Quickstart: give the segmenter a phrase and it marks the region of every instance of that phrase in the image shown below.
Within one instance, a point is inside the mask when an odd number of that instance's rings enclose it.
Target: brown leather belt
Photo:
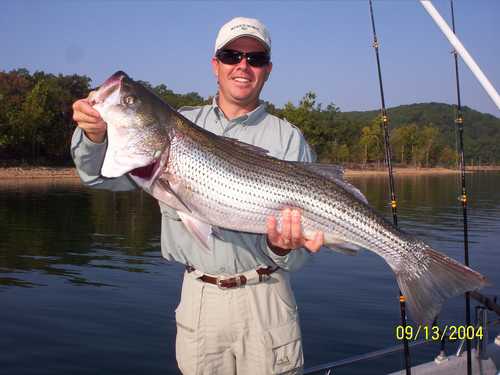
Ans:
[[[206,275],[205,274],[197,279],[204,282],[216,285],[222,289],[226,289],[239,287],[244,285],[247,283],[247,279],[244,275],[240,275],[232,277],[226,278],[217,277]],[[260,268],[255,270],[259,276],[259,282],[267,280],[272,273],[279,269],[279,267],[274,268],[270,267],[265,268]],[[186,269],[188,273],[195,271],[194,267],[187,265]]]

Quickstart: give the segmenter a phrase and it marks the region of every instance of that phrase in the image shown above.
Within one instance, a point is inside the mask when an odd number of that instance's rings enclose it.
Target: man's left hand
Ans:
[[[323,232],[316,232],[313,239],[306,239],[303,234],[301,222],[301,214],[299,209],[287,209],[282,210],[282,229],[280,233],[277,228],[277,219],[273,216],[269,216],[267,220],[267,239],[271,249],[279,255],[285,255],[291,250],[303,247],[312,252],[318,252],[320,248],[324,243],[324,236]]]

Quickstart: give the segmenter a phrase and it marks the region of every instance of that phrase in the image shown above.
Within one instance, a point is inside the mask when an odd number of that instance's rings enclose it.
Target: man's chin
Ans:
[[[257,101],[257,97],[253,91],[249,92],[241,93],[236,93],[232,95],[234,102],[244,105],[246,105]]]
[[[232,95],[235,99],[240,100],[247,100],[252,97],[255,96],[254,91],[255,90],[234,90],[232,93]]]

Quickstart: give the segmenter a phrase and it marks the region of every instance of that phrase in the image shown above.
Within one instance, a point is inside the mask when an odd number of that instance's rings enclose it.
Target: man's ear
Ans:
[[[219,63],[216,57],[212,57],[211,63],[212,67],[212,69],[213,73],[218,80],[218,65]]]
[[[273,65],[272,64],[271,62],[270,62],[267,68],[267,69],[265,77],[265,81],[267,81],[269,77],[272,70]]]

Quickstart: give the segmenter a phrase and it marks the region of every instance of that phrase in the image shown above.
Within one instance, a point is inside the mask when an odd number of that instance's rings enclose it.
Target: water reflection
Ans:
[[[160,252],[160,217],[157,202],[146,194],[139,192],[114,193],[83,188],[77,180],[27,181],[4,181],[0,185],[0,297],[7,308],[0,309],[0,320],[5,321],[0,347],[24,349],[18,352],[6,350],[0,353],[1,368],[10,374],[36,374],[41,367],[51,374],[79,373],[83,374],[102,373],[177,373],[174,350],[175,325],[174,312],[178,299],[182,267],[163,261]],[[328,252],[319,252],[304,269],[293,274],[293,284],[300,310],[307,367],[395,344],[392,332],[399,319],[397,287],[392,273],[380,257],[366,251],[358,257],[348,257]],[[396,179],[401,227],[421,237],[440,250],[460,260],[463,256],[461,215],[456,176],[404,176]],[[485,293],[499,294],[500,281],[498,244],[500,233],[500,173],[469,174],[471,263],[491,280],[493,286],[485,289]],[[365,193],[375,209],[390,218],[386,178],[382,177],[357,177],[350,180]],[[441,319],[456,325],[462,320],[463,299],[455,298],[447,303]],[[400,361],[395,360],[376,364],[382,373],[400,369]],[[417,360],[431,360],[435,354],[426,349],[411,358]],[[373,364],[365,363],[356,373],[373,374]]]
[[[0,186],[0,220],[3,224],[0,228],[0,235],[2,239],[0,258],[0,285],[32,287],[45,284],[40,281],[32,281],[33,274],[56,276],[75,284],[85,284],[97,286],[104,286],[109,284],[91,279],[81,268],[100,268],[117,269],[129,272],[147,272],[146,265],[158,263],[157,252],[159,245],[159,215],[156,201],[141,192],[117,193],[93,190],[83,188],[78,180],[51,180],[47,181],[33,180],[16,181],[4,181]],[[151,251],[156,256],[150,257]]]
[[[160,261],[158,257],[160,242],[160,217],[156,201],[143,192],[124,192],[116,193],[83,188],[78,180],[71,179],[51,180],[17,180],[3,180],[0,186],[0,210],[2,249],[0,256],[0,285],[33,287],[43,283],[30,280],[29,273],[34,272],[63,278],[74,284],[109,285],[84,275],[81,268],[99,268],[116,269],[129,272],[148,272],[147,265],[153,265]],[[459,251],[460,246],[456,246],[462,239],[461,224],[461,210],[458,200],[458,175],[438,176],[404,176],[396,178],[400,222],[402,228],[442,247],[447,244]],[[496,188],[500,182],[500,174],[490,173],[468,174],[469,188],[470,240],[472,245],[480,244],[482,237],[499,232],[499,221],[491,218],[498,217],[500,194]],[[381,213],[390,218],[388,191],[385,175],[384,176],[354,177],[350,180],[363,191],[372,205]]]
[[[79,181],[74,179],[48,180],[3,180],[0,186],[0,235],[2,239],[0,258],[0,285],[33,287],[42,284],[28,280],[27,276],[30,271],[64,278],[72,283],[102,286],[107,284],[85,277],[81,267],[117,269],[129,272],[148,272],[147,266],[159,261],[157,256],[160,240],[160,218],[156,201],[143,192],[125,192],[117,193],[88,189],[81,186]],[[443,176],[409,176],[397,177],[396,181],[401,227],[432,242],[455,244],[461,240],[461,211],[457,196],[458,175]],[[471,245],[478,244],[484,236],[498,232],[499,222],[491,219],[499,212],[500,194],[496,188],[500,182],[500,174],[487,173],[468,175],[470,193],[469,212],[471,218],[470,233]],[[388,202],[388,189],[385,176],[351,177],[352,182],[364,192],[372,205],[386,217],[390,217],[390,208]]]

